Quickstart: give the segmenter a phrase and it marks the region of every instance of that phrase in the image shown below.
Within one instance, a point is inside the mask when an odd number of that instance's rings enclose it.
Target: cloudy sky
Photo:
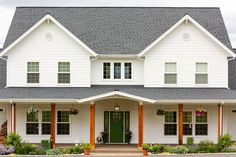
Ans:
[[[236,47],[236,0],[0,0],[0,47],[2,47],[4,41],[11,21],[15,11],[15,7],[20,6],[117,6],[115,7],[122,6],[132,6],[155,7],[210,7],[220,7],[224,18],[225,22],[233,47]]]

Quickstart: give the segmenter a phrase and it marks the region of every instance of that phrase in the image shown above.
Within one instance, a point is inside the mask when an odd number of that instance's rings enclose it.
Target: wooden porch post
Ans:
[[[179,110],[178,115],[178,123],[179,121],[178,130],[178,135],[179,145],[182,145],[183,143],[183,104],[179,104],[178,107],[179,108],[178,112]]]
[[[56,119],[55,121],[56,117],[55,118],[56,114],[56,104],[52,103],[51,106],[51,129],[50,127],[51,135],[50,139],[51,143],[51,148],[55,148],[56,147],[55,142],[56,144],[55,139],[55,133]]]
[[[13,103],[12,105],[12,109],[13,115],[12,113],[13,117],[13,133],[16,133],[16,103]]]
[[[90,105],[90,143],[92,148],[95,148],[95,107],[94,102],[91,102]]]
[[[143,136],[144,132],[143,134],[144,128],[143,129],[144,125],[144,109],[143,102],[139,102],[138,109],[138,147],[140,148],[142,146],[143,142],[143,137],[144,135]]]
[[[220,104],[218,104],[218,140],[222,134],[223,130],[223,106]]]

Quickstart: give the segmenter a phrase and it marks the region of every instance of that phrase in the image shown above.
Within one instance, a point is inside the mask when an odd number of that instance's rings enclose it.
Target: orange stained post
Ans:
[[[140,102],[138,106],[138,145],[139,149],[141,147],[143,143],[144,129],[144,109],[143,102]]]
[[[95,107],[94,102],[91,102],[90,105],[90,143],[92,148],[95,148]]]
[[[222,134],[223,130],[223,105],[222,104],[218,104],[218,140]]]
[[[13,103],[13,132],[16,133],[16,103]]]
[[[179,145],[182,145],[183,143],[183,104],[179,104],[178,107],[179,108],[178,113],[179,111],[178,115],[178,119],[179,123],[178,128],[178,133],[179,131],[178,137]]]
[[[51,148],[55,148],[56,147],[55,134],[56,119],[55,115],[56,117],[56,104],[52,103],[51,106],[51,129],[50,127],[51,135],[50,139],[51,143]]]

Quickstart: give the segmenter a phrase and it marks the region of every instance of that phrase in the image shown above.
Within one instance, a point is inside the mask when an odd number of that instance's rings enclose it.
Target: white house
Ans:
[[[236,67],[235,54],[231,46],[221,13],[219,8],[185,8],[99,7],[17,7],[4,46],[0,55],[0,122],[2,129],[7,126],[7,133],[16,132],[26,141],[37,143],[45,139],[51,139],[53,144],[71,144],[77,142],[90,142],[94,148],[101,131],[107,134],[106,143],[129,143],[128,132],[132,132],[131,143],[139,146],[143,143],[186,144],[186,137],[193,137],[195,142],[206,139],[216,141],[221,134],[230,133],[236,141],[236,126],[234,122],[236,115]],[[29,109],[38,110],[34,115],[29,113]],[[77,115],[71,114],[70,110],[79,110]]]

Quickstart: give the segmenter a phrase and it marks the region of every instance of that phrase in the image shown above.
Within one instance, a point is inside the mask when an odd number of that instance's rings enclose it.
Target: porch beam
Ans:
[[[178,141],[179,145],[182,145],[183,143],[183,104],[179,104],[178,107],[178,123],[179,121],[178,130]]]
[[[50,139],[51,143],[51,148],[55,148],[56,147],[55,134],[56,120],[56,116],[55,118],[56,114],[56,104],[52,103],[51,106],[51,129],[50,127],[51,135]]]
[[[138,109],[138,146],[140,149],[143,143],[144,129],[144,109],[143,102],[139,102]]]
[[[94,102],[90,102],[90,143],[92,148],[95,148],[95,106]]]

